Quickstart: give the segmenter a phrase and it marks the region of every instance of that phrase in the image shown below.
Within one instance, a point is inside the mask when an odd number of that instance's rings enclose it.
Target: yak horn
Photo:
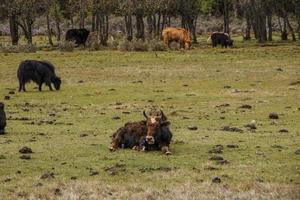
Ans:
[[[167,119],[167,118],[161,109],[160,110],[162,121],[166,121]]]
[[[148,118],[148,117],[145,111],[144,109],[143,114],[144,115],[147,120]]]

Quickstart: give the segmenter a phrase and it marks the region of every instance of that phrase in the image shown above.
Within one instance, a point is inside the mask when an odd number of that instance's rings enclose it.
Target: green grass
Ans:
[[[238,42],[235,49],[213,49],[202,45],[190,51],[175,51],[157,52],[158,57],[152,52],[139,53],[135,52],[103,51],[92,52],[84,50],[69,53],[56,51],[12,54],[0,53],[0,98],[5,102],[8,119],[7,134],[0,136],[0,154],[6,158],[0,160],[0,197],[11,198],[58,198],[67,199],[72,194],[78,199],[82,196],[92,200],[94,195],[103,198],[159,199],[163,196],[168,199],[212,199],[240,197],[242,199],[298,199],[300,190],[300,157],[294,153],[300,146],[300,85],[289,86],[291,82],[300,81],[300,43],[276,43],[261,47],[252,42],[248,43]],[[126,122],[143,119],[142,111],[153,106],[162,108],[171,121],[171,129],[174,135],[171,147],[173,155],[168,157],[158,152],[149,152],[145,153],[121,149],[113,153],[108,151],[112,133]],[[42,92],[38,92],[34,83],[28,84],[26,93],[18,93],[16,73],[19,62],[26,59],[50,60],[56,67],[57,73],[63,80],[61,91],[50,92],[45,86]],[[219,165],[209,159],[211,155],[207,152],[217,143],[225,146],[222,156],[230,162],[226,165]],[[22,146],[30,146],[34,152],[31,160],[22,160],[18,151]],[[231,125],[244,129],[243,133],[224,132],[219,129],[226,125]],[[258,129],[253,133],[242,126],[256,119]],[[55,172],[55,179],[41,181],[40,176],[47,171]],[[268,116],[270,112],[278,112],[279,120],[270,120]],[[10,96],[11,100],[3,100],[11,88],[17,92]],[[198,125],[198,131],[188,131],[187,125]],[[219,184],[210,183],[215,175],[223,181]],[[238,109],[244,103],[254,107],[250,110]],[[62,196],[54,196],[54,188],[60,188]],[[236,144],[240,147],[236,149],[226,148],[226,144]],[[222,103],[230,103],[228,108],[215,108]],[[289,129],[289,133],[278,133],[283,128]],[[91,171],[97,171],[100,175],[90,176]],[[114,115],[120,116],[121,120],[112,120]],[[28,121],[17,120],[22,117],[28,117]],[[206,170],[209,165],[218,170]],[[248,92],[234,93],[234,89]],[[282,149],[271,147],[279,144]],[[38,183],[43,183],[40,187],[34,186]],[[85,132],[88,137],[80,137]],[[228,90],[223,86],[232,86]],[[122,114],[128,110],[131,114]],[[140,172],[145,167],[147,172]],[[76,182],[70,177],[77,177]],[[282,72],[275,69],[283,68]],[[55,112],[55,116],[48,115]],[[123,104],[116,105],[117,101]]]

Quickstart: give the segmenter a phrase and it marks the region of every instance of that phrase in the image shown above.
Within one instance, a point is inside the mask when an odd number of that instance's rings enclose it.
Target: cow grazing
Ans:
[[[0,103],[0,135],[5,133],[6,121],[6,115],[4,109],[4,105],[1,101]]]
[[[55,68],[50,62],[46,61],[26,60],[20,63],[17,73],[17,75],[19,82],[19,93],[22,89],[25,93],[25,84],[28,82],[32,81],[38,84],[39,86],[39,91],[42,91],[42,85],[44,82],[48,86],[51,91],[53,90],[51,84],[52,82],[56,90],[60,90],[61,80],[60,78],[56,76],[55,72]]]
[[[214,32],[214,34],[213,32],[209,38],[208,37],[208,42],[211,41],[212,46],[215,47],[219,44],[220,45],[221,45],[223,49],[223,47],[227,48],[229,46],[233,46],[233,41],[230,37],[229,34],[220,32]]]
[[[168,27],[163,30],[162,35],[163,41],[166,47],[170,48],[170,43],[174,41],[180,43],[180,46],[185,48],[186,49],[190,49],[191,45],[191,41],[190,36],[188,31],[182,28]]]
[[[120,128],[113,134],[112,139],[113,137],[112,142],[109,148],[112,152],[113,151],[117,150],[117,148],[125,148],[138,149],[140,143],[141,138],[147,134],[147,128],[146,121],[140,121],[138,122],[130,122],[126,123],[123,127]]]
[[[85,47],[85,44],[89,35],[90,32],[86,29],[82,28],[84,29],[69,29],[66,33],[66,41],[74,41],[77,46],[81,45],[82,43]]]

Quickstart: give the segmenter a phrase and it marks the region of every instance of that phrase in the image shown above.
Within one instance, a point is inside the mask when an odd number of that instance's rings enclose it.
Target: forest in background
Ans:
[[[194,43],[197,43],[197,35],[199,32],[197,24],[200,18],[209,21],[213,19],[217,19],[222,20],[222,27],[212,31],[222,31],[230,34],[232,29],[232,25],[235,20],[241,22],[245,25],[241,29],[244,40],[249,40],[253,34],[258,43],[262,43],[273,40],[273,31],[279,32],[282,40],[288,40],[288,34],[293,41],[300,39],[300,0],[2,0],[0,6],[0,24],[8,24],[7,32],[2,30],[2,34],[6,34],[10,35],[12,45],[18,45],[19,41],[20,35],[24,35],[28,44],[32,44],[32,38],[34,34],[34,29],[38,29],[37,21],[43,19],[45,29],[44,34],[48,36],[48,43],[53,46],[53,34],[58,42],[62,41],[64,29],[73,28],[86,28],[99,34],[99,44],[106,46],[110,34],[117,31],[120,32],[130,41],[134,38],[144,40],[147,38],[160,38],[163,28],[174,25],[183,27],[189,30]],[[112,21],[117,18],[121,18],[122,23],[116,29],[111,29]]]

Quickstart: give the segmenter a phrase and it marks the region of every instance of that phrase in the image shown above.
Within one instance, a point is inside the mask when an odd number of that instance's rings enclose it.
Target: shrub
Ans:
[[[60,43],[59,46],[60,51],[71,52],[74,50],[75,46],[75,42],[71,41],[64,41]]]
[[[166,49],[163,42],[161,41],[160,41],[153,39],[154,40],[149,40],[148,43],[149,49],[152,51],[162,51],[166,50]]]
[[[136,39],[132,41],[132,47],[134,51],[148,51],[149,47],[148,48],[148,43],[143,41],[139,39]]]
[[[96,32],[92,32],[90,33],[86,42],[86,45],[90,51],[96,51],[101,49],[100,38],[99,33],[95,31]]]
[[[116,38],[112,36],[108,41],[108,47],[113,50],[117,50],[119,46],[121,39],[116,39]]]
[[[121,51],[131,51],[133,50],[132,43],[133,42],[131,42],[124,38],[124,39],[120,41],[118,45],[118,49]]]

